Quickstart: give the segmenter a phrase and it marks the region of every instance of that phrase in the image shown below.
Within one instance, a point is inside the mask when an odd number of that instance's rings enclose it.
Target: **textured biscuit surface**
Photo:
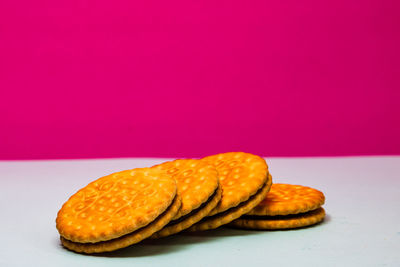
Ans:
[[[215,166],[218,172],[221,186],[222,186],[222,197],[220,202],[214,210],[209,215],[209,216],[217,214],[225,211],[232,207],[235,207],[242,202],[246,201],[260,189],[266,183],[267,179],[268,167],[264,159],[252,154],[241,152],[230,152],[209,156],[202,159],[202,160]]]
[[[200,160],[190,159],[179,159],[154,166],[154,168],[166,171],[169,174],[176,180],[178,194],[181,198],[182,202],[181,208],[174,219],[175,220],[183,216],[188,214],[199,207],[208,200],[211,195],[215,192],[219,185],[218,174],[216,168],[212,165]]]
[[[81,243],[73,242],[61,237],[61,241],[64,247],[76,252],[89,254],[94,253],[108,252],[123,248],[133,244],[137,243],[150,236],[157,231],[161,229],[175,216],[179,209],[181,204],[181,199],[177,195],[173,202],[167,210],[152,222],[148,225],[138,230],[131,233],[118,238],[106,241],[95,243]]]
[[[294,216],[286,216],[288,218],[284,218],[285,216],[278,216],[278,219],[274,219],[273,216],[269,219],[262,219],[262,215],[259,219],[249,219],[244,216],[243,217],[233,221],[228,225],[236,228],[253,229],[266,230],[289,229],[303,227],[315,224],[321,222],[325,216],[325,212],[323,208],[317,208],[317,209],[305,213],[297,214]]]
[[[176,194],[176,183],[174,179],[164,171],[150,168],[143,168],[118,172],[98,179],[80,190],[72,196],[63,206],[59,212],[56,221],[56,225],[59,232],[62,237],[71,241],[83,243],[91,243],[109,240],[117,238],[137,230],[147,225],[153,221],[168,208],[174,199]]]
[[[268,173],[268,179],[264,186],[255,194],[251,198],[237,206],[226,211],[215,215],[210,217],[206,217],[198,223],[190,227],[187,231],[191,232],[208,230],[217,228],[225,224],[227,224],[252,210],[255,207],[265,198],[270,189],[272,181],[272,177]]]
[[[216,207],[221,198],[222,192],[221,188],[219,187],[215,195],[206,205],[206,206],[201,209],[197,211],[192,215],[180,222],[176,224],[170,225],[168,225],[165,227],[160,231],[154,234],[151,238],[159,238],[171,235],[182,231],[188,228],[199,221],[207,215],[210,211]]]
[[[302,213],[319,208],[320,206],[324,204],[325,198],[323,193],[315,189],[308,187],[299,185],[283,184],[273,184],[270,191],[264,200],[259,203],[260,204],[246,215],[266,215],[270,216]]]

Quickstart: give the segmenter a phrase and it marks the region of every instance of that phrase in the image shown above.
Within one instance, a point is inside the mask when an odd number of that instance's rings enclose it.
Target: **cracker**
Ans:
[[[148,225],[138,230],[131,233],[115,239],[96,243],[79,243],[68,240],[61,236],[61,241],[64,247],[76,252],[85,253],[89,254],[94,253],[108,252],[123,248],[133,244],[137,243],[150,236],[154,233],[161,229],[175,216],[179,209],[181,204],[180,198],[177,195],[172,203],[165,212]]]
[[[263,186],[266,184],[267,180],[268,167],[264,159],[258,156],[252,154],[241,152],[230,152],[209,156],[202,159],[202,160],[215,166],[219,174],[219,177],[222,188],[222,197],[220,202],[214,210],[208,215],[211,216],[220,213],[237,206],[241,203],[246,201],[253,195]]]
[[[246,215],[256,215],[267,216],[282,215],[302,213],[316,209],[323,205],[325,200],[324,194],[318,190],[306,186],[286,184],[273,184],[270,191],[264,200],[261,203]]]
[[[144,168],[118,172],[98,179],[80,190],[72,196],[63,206],[59,212],[56,221],[56,226],[61,236],[66,239],[74,242],[85,243],[93,243],[115,239],[140,229],[152,222],[163,213],[171,204],[175,197],[177,189],[175,180],[169,175],[163,171],[150,168]]]
[[[297,214],[292,216],[269,216],[269,219],[262,216],[244,216],[230,223],[229,226],[242,229],[274,230],[283,229],[289,229],[303,227],[308,226],[319,223],[324,219],[325,215],[324,209],[320,207],[314,210],[304,213]],[[254,217],[259,217],[258,219],[254,219]]]
[[[199,221],[207,215],[208,215],[211,210],[214,209],[220,200],[222,195],[222,191],[221,187],[219,187],[216,192],[214,197],[202,208],[197,211],[191,216],[176,224],[168,225],[165,227],[160,231],[154,234],[151,238],[159,238],[171,235],[182,231],[188,228]]]
[[[183,216],[190,214],[194,210],[198,208],[210,198],[216,191],[219,185],[218,174],[216,168],[212,165],[200,160],[190,159],[179,159],[154,166],[153,168],[159,169],[165,171],[175,179],[177,184],[177,191],[182,200],[181,208],[174,219],[176,220]]]
[[[227,224],[252,210],[256,206],[265,198],[270,189],[272,181],[272,177],[268,173],[268,178],[265,184],[259,191],[246,201],[235,207],[227,210],[223,212],[210,217],[206,217],[201,221],[199,223],[195,224],[186,231],[190,232],[201,231],[213,229],[217,228],[225,224]]]

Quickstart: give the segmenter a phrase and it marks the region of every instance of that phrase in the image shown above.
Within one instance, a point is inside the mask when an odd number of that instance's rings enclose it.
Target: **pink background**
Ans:
[[[2,0],[0,4],[0,159],[25,159],[150,156],[175,157],[195,157],[224,151],[243,150],[266,156],[303,156],[400,154],[400,1],[363,0],[347,1],[264,1],[103,1],[97,0],[63,1],[20,1]]]

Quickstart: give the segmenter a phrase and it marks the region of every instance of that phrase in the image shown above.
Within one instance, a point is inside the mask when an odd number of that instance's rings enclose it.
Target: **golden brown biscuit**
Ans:
[[[204,203],[216,192],[219,185],[218,173],[215,167],[200,160],[190,159],[179,159],[154,166],[153,168],[159,169],[165,171],[169,174],[176,180],[178,195],[180,195],[182,200],[182,206],[178,213],[174,219],[177,219],[188,214],[199,207]]]
[[[198,223],[189,228],[188,231],[196,231],[216,228],[233,220],[248,212],[256,206],[263,199],[270,189],[271,183],[271,177],[268,173],[268,167],[264,159],[252,154],[241,152],[231,152],[229,153],[219,154],[203,158],[202,160],[215,166],[219,174],[220,183],[222,187],[222,196],[221,200],[215,209],[205,218]]]
[[[316,209],[324,204],[325,198],[323,193],[315,189],[306,186],[286,184],[273,184],[270,191],[264,200],[256,207],[246,215],[258,215],[265,216],[282,215],[302,213]]]
[[[154,234],[151,238],[158,238],[171,235],[182,231],[189,228],[194,224],[199,221],[203,218],[217,205],[221,198],[222,192],[220,186],[215,194],[216,195],[211,198],[211,201],[207,202],[204,208],[199,209],[194,212],[191,216],[181,221],[178,218],[178,222],[174,223],[172,222],[166,226],[160,231]]]
[[[230,223],[229,225],[237,228],[258,229],[263,229],[267,230],[296,228],[315,224],[323,220],[326,212],[320,206],[324,204],[325,198],[323,193],[315,189],[308,187],[296,185],[282,184],[273,184],[270,191],[264,200],[250,212],[238,219]]]
[[[151,238],[156,238],[170,235],[181,231],[189,227],[203,218],[216,206],[221,198],[221,190],[219,187],[219,183],[218,174],[214,166],[200,160],[188,159],[182,159],[160,164],[153,167],[168,172],[176,181],[178,194],[182,200],[181,208],[173,220],[164,228],[160,231],[154,234]]]
[[[92,253],[98,253],[114,251],[121,248],[127,247],[133,244],[135,244],[149,237],[154,233],[161,229],[175,216],[179,209],[181,204],[180,197],[176,196],[172,204],[168,208],[167,210],[148,225],[133,232],[115,239],[93,243],[81,243],[75,242],[68,240],[61,236],[61,241],[64,247],[76,252],[91,254]]]
[[[201,231],[218,228],[218,227],[228,223],[238,218],[242,215],[250,211],[263,199],[264,199],[270,188],[272,179],[270,175],[267,184],[260,189],[259,192],[254,195],[248,200],[242,203],[236,207],[230,209],[224,212],[205,218],[201,221],[188,229],[188,232]]]
[[[180,199],[176,197],[177,188],[175,180],[169,175],[163,171],[150,168],[142,168],[118,172],[101,178],[87,185],[72,196],[63,206],[59,212],[56,221],[56,226],[63,239],[82,244],[87,243],[95,243],[113,240],[134,232],[148,225],[154,221],[160,216],[165,214],[166,210],[173,205],[165,218],[173,218],[178,210],[175,206],[180,206]],[[154,228],[154,232],[158,230]]]
[[[280,216],[245,216],[233,221],[228,225],[237,228],[265,230],[290,229],[308,226],[319,223],[324,219],[325,215],[324,209],[320,207],[315,210],[304,213],[297,214],[292,216],[288,215]]]

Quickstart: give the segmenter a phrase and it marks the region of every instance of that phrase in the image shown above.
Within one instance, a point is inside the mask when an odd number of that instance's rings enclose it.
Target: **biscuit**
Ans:
[[[259,205],[245,215],[229,224],[231,226],[239,228],[254,229],[263,229],[267,230],[280,229],[286,229],[295,228],[312,225],[322,221],[325,215],[325,210],[320,207],[324,204],[325,198],[322,192],[312,188],[298,185],[280,184],[273,184],[270,191],[264,200],[259,203]]]
[[[241,152],[231,152],[205,157],[202,160],[215,166],[219,174],[220,183],[222,188],[222,195],[221,200],[216,207],[209,215],[199,222],[188,229],[188,231],[195,231],[213,229],[228,223],[253,209],[258,203],[263,200],[271,187],[272,179],[268,172],[268,167],[264,159],[252,154]]]
[[[98,253],[114,251],[118,249],[127,247],[133,244],[135,244],[149,237],[154,233],[161,229],[175,216],[179,209],[181,204],[180,198],[177,195],[172,203],[165,212],[158,217],[152,222],[146,226],[126,235],[122,236],[118,238],[100,242],[94,243],[81,243],[75,242],[68,240],[61,236],[60,238],[62,245],[70,250],[81,253],[91,254],[94,253]]]
[[[270,191],[264,200],[250,212],[245,215],[256,215],[267,216],[282,215],[302,213],[316,209],[324,204],[325,198],[324,194],[318,190],[306,186],[286,184],[273,184]]]
[[[177,191],[182,201],[181,207],[174,219],[165,227],[160,231],[154,234],[151,238],[159,238],[177,233],[189,227],[203,218],[216,206],[221,198],[221,190],[219,186],[218,172],[216,170],[214,166],[200,160],[188,159],[182,159],[160,164],[152,167],[165,171],[173,177],[177,183]]]
[[[202,231],[217,228],[225,224],[227,224],[245,214],[253,209],[258,203],[264,199],[270,188],[272,180],[270,175],[267,184],[260,189],[258,193],[254,194],[249,200],[242,203],[236,207],[233,208],[221,213],[208,217],[196,224],[189,228],[188,231],[192,232],[197,231]]]
[[[158,221],[154,224],[163,227],[176,215],[180,206],[180,199],[177,195],[177,188],[175,180],[168,174],[161,170],[149,168],[142,168],[118,172],[101,178],[89,184],[70,197],[58,213],[56,221],[56,226],[61,236],[62,243],[68,248],[80,252],[90,253],[95,252],[110,251],[122,246],[105,246],[102,242],[110,242],[110,240],[118,239],[142,229],[147,228],[145,232],[149,236],[161,228],[150,227],[151,223]],[[140,238],[125,238],[122,245],[126,246],[140,241]],[[83,249],[86,243],[91,249]]]
[[[219,187],[216,192],[209,202],[205,202],[208,203],[202,208],[193,213],[190,217],[186,218],[182,221],[181,222],[179,218],[176,223],[172,221],[160,231],[154,234],[151,238],[158,238],[168,236],[182,231],[189,228],[194,224],[201,220],[203,218],[217,205],[221,198],[222,192],[222,191],[221,187]]]
[[[320,222],[324,219],[325,215],[325,210],[321,207],[315,210],[304,213],[294,215],[272,216],[245,216],[233,221],[228,225],[236,228],[245,229],[270,230],[286,229],[290,229],[309,226]]]

